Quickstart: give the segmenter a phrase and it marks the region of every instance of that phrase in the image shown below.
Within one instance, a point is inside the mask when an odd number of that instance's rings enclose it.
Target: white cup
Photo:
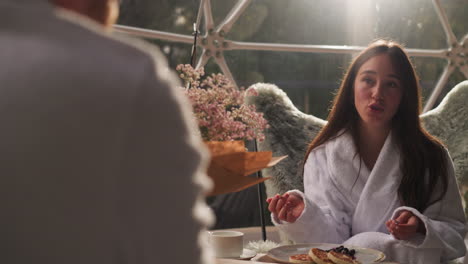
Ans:
[[[209,241],[214,253],[215,257],[222,258],[238,258],[242,255],[243,249],[243,239],[244,233],[236,231],[231,231],[225,230],[227,231],[218,230],[220,231],[209,231]]]

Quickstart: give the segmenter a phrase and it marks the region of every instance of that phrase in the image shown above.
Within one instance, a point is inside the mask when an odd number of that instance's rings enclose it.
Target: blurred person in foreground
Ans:
[[[160,52],[140,41],[119,41],[104,31],[103,25],[109,26],[116,19],[117,5],[113,0],[78,0],[68,1],[74,7],[84,7],[100,3],[105,12],[90,19],[77,13],[54,8],[51,2],[44,0],[2,0],[0,4],[0,77],[0,120],[2,124],[0,142],[0,210],[2,214],[0,222],[0,263],[101,263],[210,263],[204,251],[203,229],[213,220],[200,195],[211,185],[205,173],[207,155],[200,139],[190,132],[189,110],[182,94],[175,89],[177,83]],[[67,1],[54,1],[66,8]]]

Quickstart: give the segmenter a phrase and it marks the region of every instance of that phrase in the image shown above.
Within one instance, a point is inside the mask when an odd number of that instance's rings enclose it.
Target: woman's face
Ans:
[[[401,78],[396,73],[390,59],[389,54],[380,54],[371,58],[362,65],[358,71],[354,83],[354,101],[356,109],[359,114],[361,124],[370,128],[391,128],[391,122],[393,117],[397,111],[401,100],[402,94]]]

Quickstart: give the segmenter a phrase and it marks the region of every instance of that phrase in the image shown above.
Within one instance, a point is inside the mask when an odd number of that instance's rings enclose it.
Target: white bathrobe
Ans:
[[[297,243],[325,242],[351,245],[377,249],[386,253],[386,259],[403,263],[438,263],[463,256],[466,250],[464,242],[465,230],[465,218],[451,159],[447,153],[449,185],[445,197],[422,212],[412,208],[401,206],[398,198],[397,191],[402,175],[400,171],[400,154],[391,134],[387,138],[372,171],[361,162],[350,134],[346,133],[320,146],[311,152],[305,165],[304,176],[305,194],[297,190],[290,191],[301,195],[306,202],[305,210],[295,223],[291,224],[272,218],[276,226],[287,234]],[[409,210],[421,219],[426,228],[426,235],[418,234],[409,241],[398,240],[390,235],[385,225],[386,221],[396,217],[401,210]]]

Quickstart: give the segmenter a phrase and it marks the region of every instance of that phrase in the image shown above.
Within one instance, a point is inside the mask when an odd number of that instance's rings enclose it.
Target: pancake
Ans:
[[[299,254],[295,255],[289,256],[289,261],[292,263],[309,264],[314,264],[314,263],[311,258],[310,258],[308,254]]]
[[[313,248],[309,251],[309,255],[310,257],[315,263],[320,264],[335,264],[328,258],[327,254],[327,251],[322,250],[318,248]]]

